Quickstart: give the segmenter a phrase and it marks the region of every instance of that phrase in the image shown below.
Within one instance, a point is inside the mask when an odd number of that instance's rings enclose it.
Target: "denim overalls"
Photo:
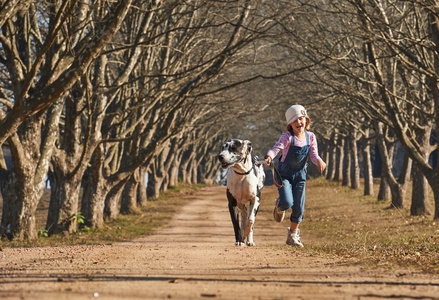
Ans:
[[[279,208],[283,211],[285,211],[292,207],[292,212],[290,218],[291,222],[299,224],[302,220],[305,207],[305,186],[307,171],[307,160],[310,146],[308,133],[305,130],[306,140],[306,146],[302,147],[294,146],[294,135],[292,132],[291,143],[284,162],[279,161],[278,170],[282,178],[283,186],[278,188],[279,194]]]

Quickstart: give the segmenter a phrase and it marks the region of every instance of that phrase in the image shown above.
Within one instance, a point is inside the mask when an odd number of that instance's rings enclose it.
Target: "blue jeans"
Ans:
[[[305,194],[306,172],[307,174],[306,168],[293,173],[291,176],[286,177],[282,176],[283,186],[280,188],[278,188],[279,196],[279,208],[283,211],[285,211],[292,207],[292,212],[290,218],[291,222],[297,223],[297,224],[301,223],[305,209]]]

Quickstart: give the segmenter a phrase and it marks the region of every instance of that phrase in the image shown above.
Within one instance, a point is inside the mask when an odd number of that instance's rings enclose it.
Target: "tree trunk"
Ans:
[[[161,180],[160,179],[158,183],[157,181],[157,177],[150,173],[150,179],[151,179],[148,183],[147,192],[148,198],[156,199],[159,197],[160,193]]]
[[[358,151],[356,133],[357,135],[357,130],[353,129],[352,128],[350,137],[351,159],[351,188],[354,189],[358,189],[360,186],[360,171]]]
[[[398,189],[396,190],[397,194],[398,195],[393,195],[396,192],[392,192],[392,201],[392,205],[398,208],[403,208],[408,183],[410,179],[412,161],[408,156],[406,152],[404,155],[404,161],[402,170],[399,178],[396,182]],[[391,189],[392,191],[392,187],[391,185]]]
[[[328,140],[329,147],[328,151],[329,153],[329,157],[327,165],[327,172],[326,179],[329,180],[334,180],[336,161],[336,148],[333,137],[329,142]]]
[[[412,216],[427,215],[431,215],[428,199],[428,189],[429,185],[427,180],[424,175],[420,172],[415,164],[413,167],[413,182],[410,213]]]
[[[206,176],[206,166],[204,158],[198,165],[198,183],[206,184],[209,181],[207,177]]]
[[[193,181],[192,164],[194,159],[194,155],[191,155],[189,159],[183,174],[185,174],[184,177],[184,182],[188,184],[192,184],[196,183],[194,182]]]
[[[182,181],[185,183],[191,184],[191,177],[189,171],[190,171],[190,167],[189,166],[193,158],[193,153],[191,149],[188,150],[184,152],[182,159],[182,162],[180,167],[182,176]]]
[[[327,148],[325,148],[324,153],[324,159],[325,157],[324,161],[326,162],[329,162],[329,156],[330,158],[329,149]],[[323,174],[325,177],[326,179],[328,175],[328,167],[324,170]]]
[[[105,197],[104,218],[106,220],[111,220],[115,219],[119,216],[120,208],[119,208],[121,201],[121,196],[123,189],[130,177],[128,177],[128,176],[118,182],[117,184],[111,185],[112,187],[106,195]]]
[[[404,200],[406,191],[401,185],[397,184],[393,185],[390,185],[391,192],[392,196],[391,207],[402,209],[404,206]]]
[[[8,140],[12,161],[14,166],[10,171],[2,170],[0,180],[0,185],[3,197],[3,204],[0,234],[9,238],[14,238],[26,240],[37,238],[36,225],[36,210],[39,202],[44,192],[44,188],[56,137],[56,129],[58,125],[62,107],[62,101],[60,100],[50,107],[49,111],[45,115],[44,123],[42,114],[35,115],[25,122],[19,127],[18,132],[14,133]],[[40,125],[44,124],[44,128]]]
[[[370,146],[369,142],[367,140],[369,132],[368,128],[366,131],[366,136],[363,138],[362,143],[363,164],[364,180],[364,195],[374,195],[373,178],[372,165],[371,161]]]
[[[388,152],[384,157],[381,153],[380,145],[377,140],[377,146],[380,153],[381,161],[381,170],[382,168],[381,175],[380,188],[377,201],[384,201],[391,200],[392,198],[392,194],[391,190],[390,185],[386,176],[385,175],[385,170],[387,167],[387,163],[385,160],[387,156],[388,156],[391,161],[393,161],[394,148],[393,144],[386,148]]]
[[[212,159],[211,157],[210,160],[206,161],[206,184],[212,184],[217,181],[216,180],[218,176],[218,171],[220,168],[217,160],[215,155]]]
[[[138,211],[137,204],[137,192],[139,184],[139,170],[137,169],[129,178],[128,182],[125,185],[122,192],[121,199],[121,204],[120,213],[123,214],[127,214]]]
[[[436,163],[436,166],[430,174],[424,173],[432,189],[434,196],[434,201],[435,205],[434,212],[434,219],[439,219],[439,163]],[[439,98],[439,89],[437,83],[437,76],[433,76],[428,80],[428,84],[434,100],[436,136],[437,136],[439,125],[439,105],[436,104]],[[431,36],[435,49],[435,53],[439,53],[439,19],[435,13],[431,13],[429,16],[431,21],[429,22],[431,31],[432,32]],[[437,75],[439,69],[439,60],[437,55],[434,55],[434,66]],[[435,143],[438,144],[438,142]]]
[[[343,169],[344,149],[344,139],[340,134],[337,140],[336,154],[335,161],[336,159],[335,166],[335,171],[334,178],[332,178],[336,181],[342,181],[343,175]]]
[[[193,159],[191,164],[190,165],[190,171],[189,171],[191,175],[191,181],[193,184],[197,184],[198,182],[198,165],[196,160],[194,159]]]
[[[3,202],[1,226],[1,236],[6,237],[10,240],[14,239],[23,240],[29,240],[37,238],[36,223],[36,209],[39,201],[42,195],[43,186],[39,189],[35,189],[32,177],[18,179],[16,174],[13,172],[8,172],[8,174],[2,174],[0,182],[1,186]]]
[[[178,186],[179,170],[179,161],[175,157],[174,160],[172,164],[171,165],[169,173],[169,182],[170,186]]]
[[[148,171],[148,179],[147,192],[147,196],[148,198],[157,199],[159,196],[160,192],[160,188],[161,182],[157,182],[158,179],[157,179],[154,166],[151,166],[150,171],[149,173]]]
[[[185,141],[187,141],[187,138],[180,141],[183,143],[178,143],[175,139],[172,143],[173,146],[171,151],[172,155],[170,159],[169,165],[167,166],[168,170],[168,182],[169,186],[172,186],[177,187],[179,183],[179,176],[180,168],[183,152],[182,147]]]
[[[50,199],[48,215],[46,223],[46,229],[49,234],[53,234],[63,232],[67,232],[70,234],[76,232],[78,224],[78,206],[81,183],[81,179],[76,176],[72,178],[64,176],[59,176],[55,173],[52,177]]]
[[[432,185],[431,183],[430,183],[434,196],[435,207],[434,210],[434,219],[439,219],[439,184]],[[435,172],[435,176],[433,176],[432,181],[439,182],[438,172]]]
[[[404,199],[406,191],[406,181],[404,178],[403,182],[398,182],[395,178],[391,170],[392,166],[393,156],[393,148],[394,143],[390,143],[388,147],[385,139],[383,131],[383,127],[380,123],[378,131],[379,135],[377,140],[379,148],[383,163],[383,175],[389,185],[391,192],[391,207],[396,208],[403,208],[404,204]],[[406,174],[407,170],[403,170],[403,173]],[[405,164],[405,169],[406,169],[408,164]],[[402,177],[406,178],[405,176]]]
[[[343,171],[342,185],[345,186],[349,186],[351,181],[351,174],[350,176],[351,168],[351,155],[349,155],[349,148],[350,144],[349,141],[345,140],[344,145],[344,152],[343,167]]]
[[[411,207],[410,210],[412,216],[423,215],[427,215],[431,214],[430,209],[428,198],[429,190],[428,191],[429,185],[427,179],[423,173],[420,170],[416,163],[415,163],[413,167],[413,182]],[[417,139],[423,151],[422,155],[425,163],[428,163],[428,159],[431,153],[434,148],[430,145],[431,131],[431,126],[429,130],[421,130],[417,131]]]
[[[379,192],[377,198],[378,201],[386,201],[391,199],[391,193],[390,188],[385,177],[382,174],[380,182]]]
[[[160,189],[161,192],[166,192],[168,190],[169,184],[169,177],[168,173],[165,173],[165,175],[162,181],[162,183]]]
[[[105,180],[103,172],[104,157],[102,143],[95,150],[92,156],[91,165],[85,173],[83,184],[83,193],[81,209],[85,220],[85,225],[86,225],[92,228],[102,228],[104,221],[104,216],[105,198],[108,191],[108,187]]]
[[[141,207],[146,206],[147,202],[146,183],[148,169],[149,168],[145,166],[141,166],[139,169],[139,181],[137,193],[137,203],[139,207]]]
[[[398,179],[398,183],[404,185],[402,184],[406,184],[410,181],[412,166],[412,162],[411,158],[407,155],[407,152],[404,153],[403,165],[401,171],[401,173]]]

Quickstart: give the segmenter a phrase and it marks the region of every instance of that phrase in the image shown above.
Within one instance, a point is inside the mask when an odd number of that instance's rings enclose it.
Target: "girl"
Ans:
[[[288,229],[288,234],[286,242],[289,245],[303,247],[299,234],[299,225],[303,218],[305,199],[305,187],[307,168],[307,159],[309,154],[311,160],[318,168],[321,174],[326,167],[326,163],[319,157],[316,138],[314,133],[307,131],[311,122],[304,107],[300,105],[293,105],[285,113],[287,124],[287,132],[282,133],[278,141],[267,153],[265,157],[266,165],[269,166],[281,149],[282,155],[279,162],[278,170],[282,178],[283,186],[278,189],[279,193],[279,198],[275,200],[274,218],[277,222],[281,222],[284,218],[286,209],[292,208],[292,212],[290,217],[291,225]]]

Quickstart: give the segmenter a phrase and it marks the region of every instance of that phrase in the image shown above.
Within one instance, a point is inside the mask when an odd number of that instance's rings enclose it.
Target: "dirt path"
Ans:
[[[348,261],[327,257],[312,256],[305,250],[293,250],[284,245],[285,239],[284,225],[270,222],[271,226],[257,227],[258,219],[269,218],[268,214],[258,214],[255,227],[255,247],[235,247],[232,229],[225,198],[225,187],[206,188],[191,196],[195,201],[183,208],[170,225],[156,234],[128,243],[120,243],[111,245],[5,249],[0,252],[0,299],[9,299],[197,299],[211,298],[222,299],[381,299],[386,298],[409,299],[439,299],[439,277],[431,275],[426,275],[405,270],[365,270]]]

